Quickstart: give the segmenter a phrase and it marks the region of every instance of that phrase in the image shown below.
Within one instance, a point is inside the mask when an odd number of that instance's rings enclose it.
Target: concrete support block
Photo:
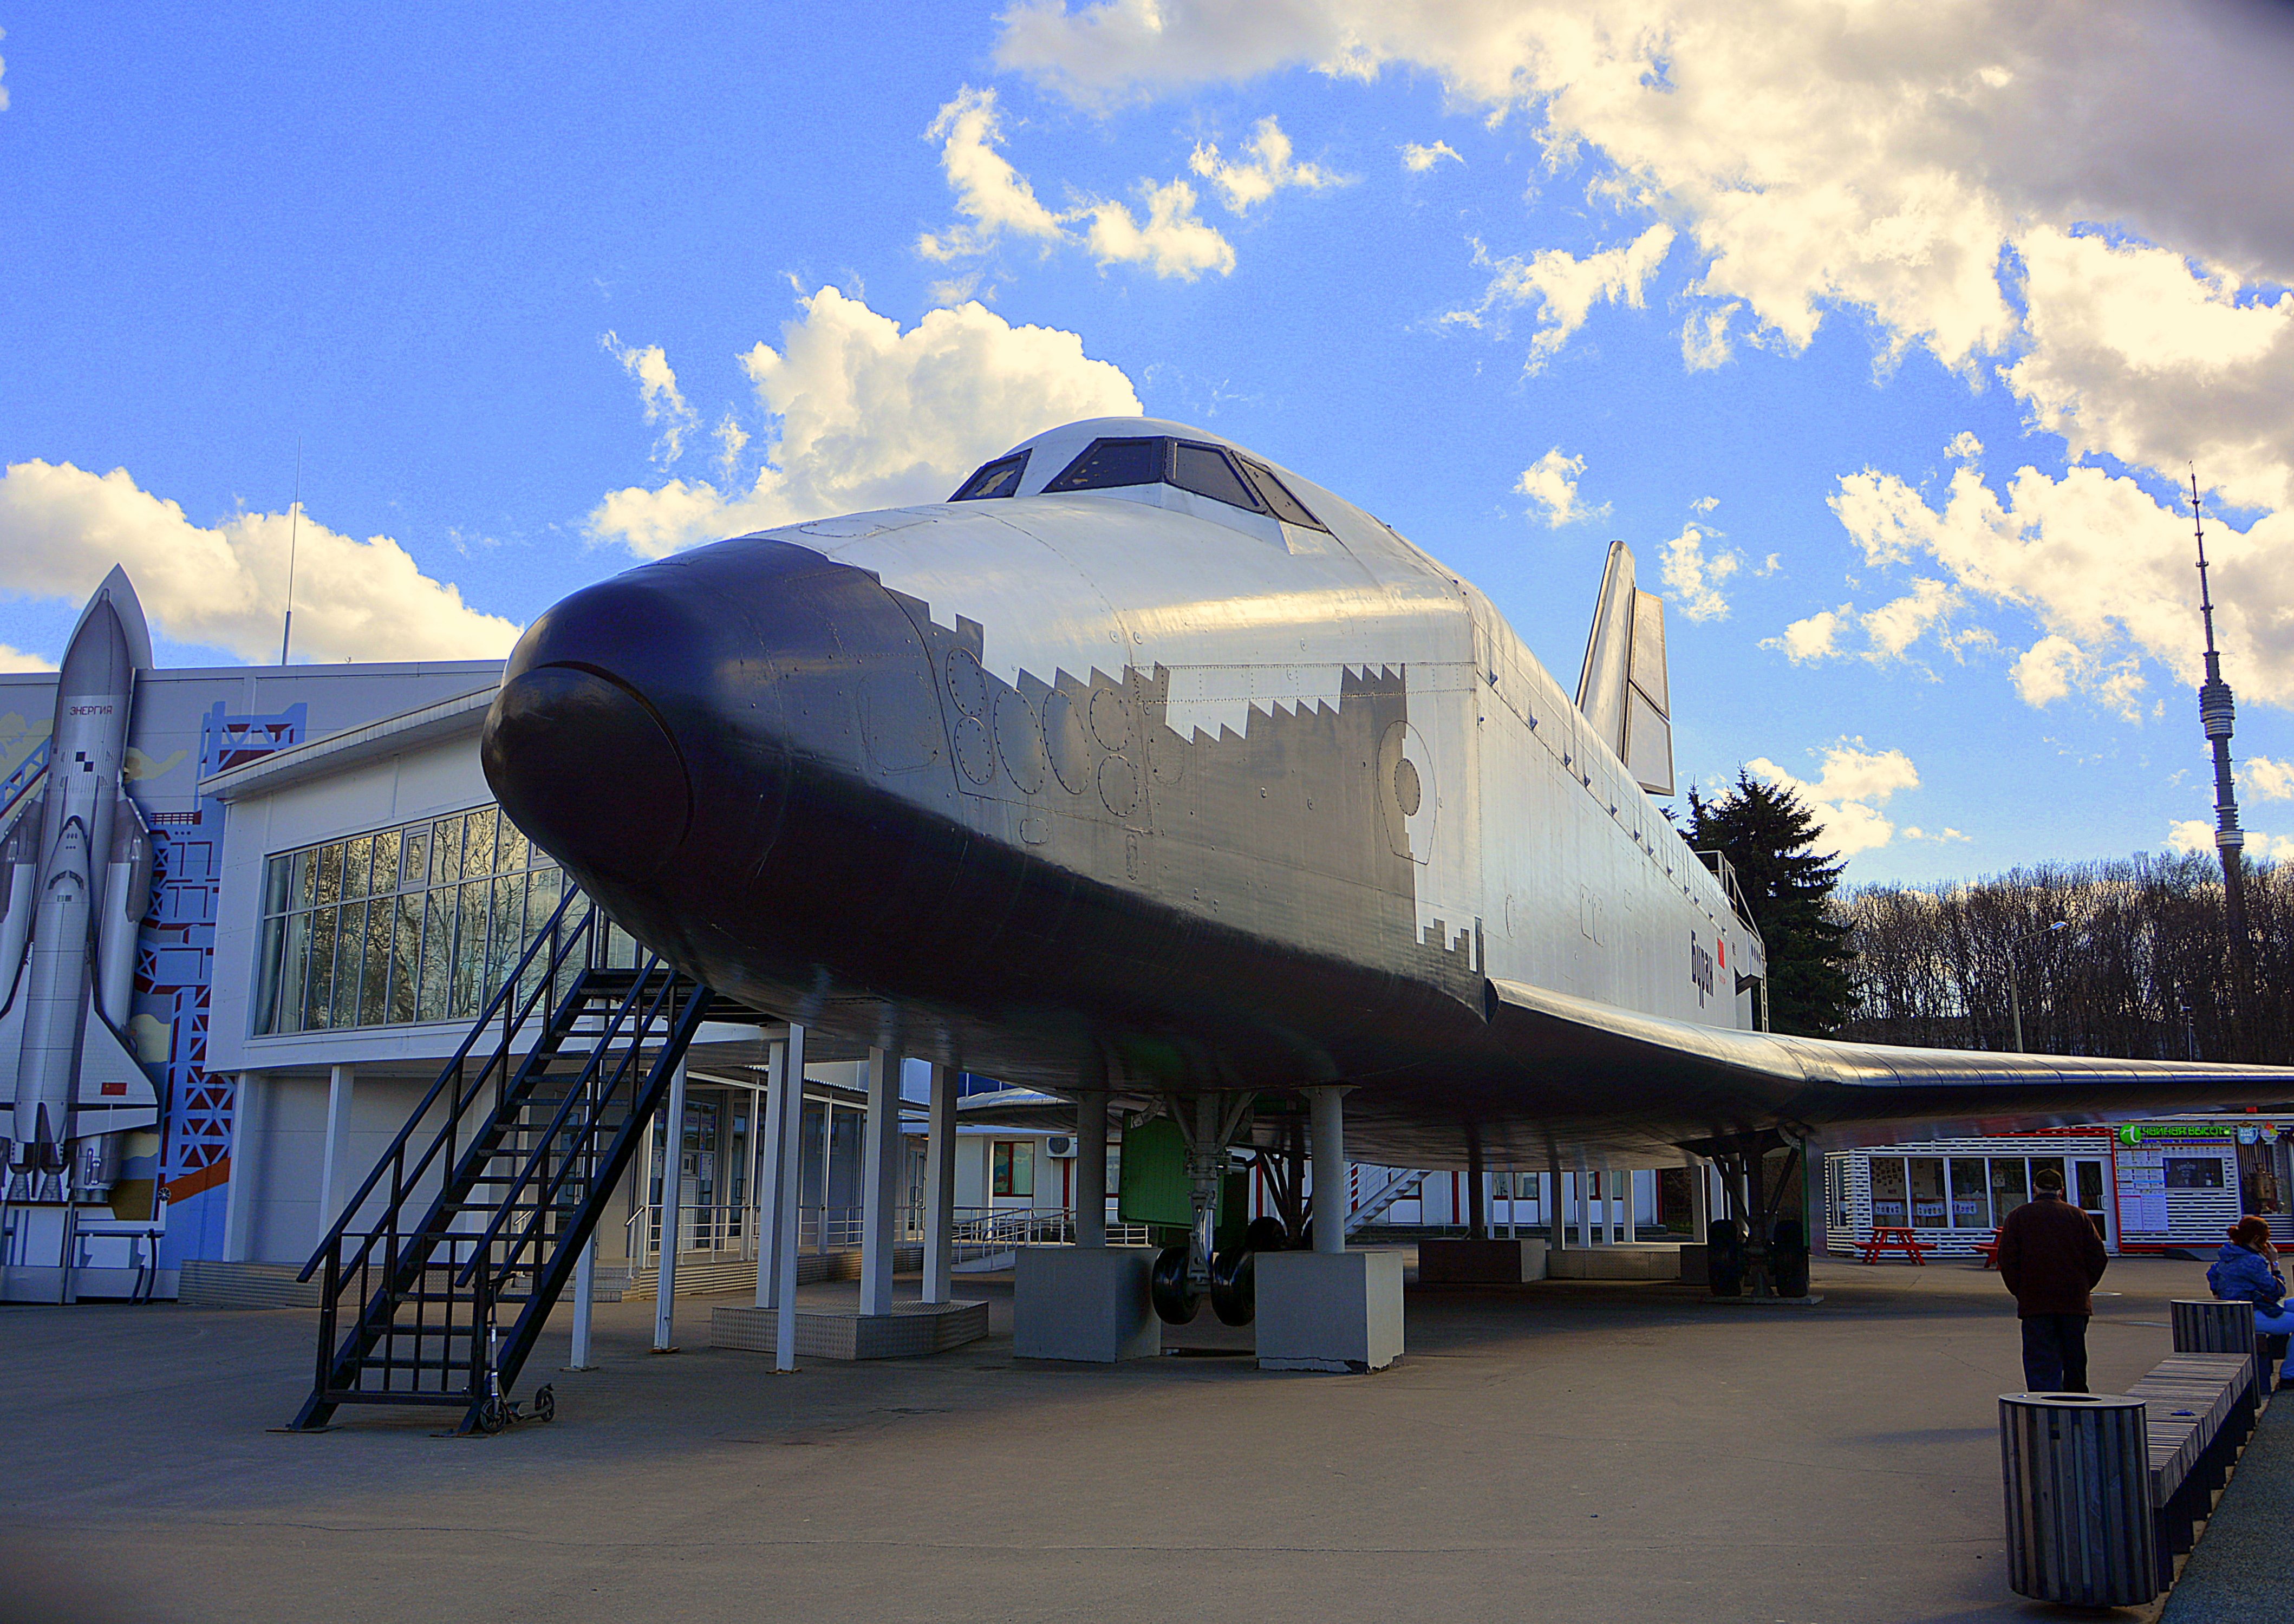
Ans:
[[[1018,1357],[1109,1363],[1158,1355],[1160,1350],[1160,1327],[1150,1303],[1150,1278],[1156,1250],[1146,1247],[1028,1246],[1018,1250],[1014,1264],[1013,1352]]]
[[[836,1360],[855,1360],[919,1357],[951,1350],[988,1336],[988,1305],[983,1302],[927,1303],[897,1300],[891,1312],[866,1315],[850,1310],[799,1311],[793,1316],[797,1357]],[[779,1310],[742,1305],[713,1308],[709,1344],[712,1347],[776,1354],[779,1340]]]
[[[1548,1244],[1543,1238],[1513,1239],[1425,1239],[1419,1243],[1419,1279],[1421,1285],[1447,1284],[1516,1284],[1545,1279]]]
[[[1681,1278],[1681,1246],[1649,1243],[1573,1248],[1551,1255],[1548,1260],[1551,1279],[1675,1281]]]
[[[1255,1255],[1257,1360],[1262,1369],[1338,1372],[1377,1370],[1392,1364],[1403,1354],[1403,1254],[1390,1251],[1301,1252],[1261,1252]]]

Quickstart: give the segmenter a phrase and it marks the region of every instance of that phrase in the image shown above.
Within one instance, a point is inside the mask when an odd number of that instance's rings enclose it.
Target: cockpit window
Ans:
[[[1279,518],[1292,524],[1317,529],[1328,530],[1265,466],[1247,459],[1241,459],[1242,464],[1269,509]]]
[[[1174,443],[1169,483],[1184,489],[1254,512],[1265,512],[1265,507],[1223,451],[1210,445],[1177,441]]]
[[[972,475],[949,499],[955,501],[1010,497],[1015,493],[1027,467],[1029,452],[1023,451],[983,466]]]
[[[1162,483],[1165,476],[1167,440],[1143,437],[1098,439],[1045,487],[1046,494]]]
[[[1167,483],[1252,513],[1269,514],[1294,525],[1328,530],[1265,466],[1212,444],[1165,438],[1129,437],[1095,440],[1044,489],[1047,494]],[[974,476],[975,484],[1001,465],[992,465]],[[969,484],[958,499],[974,492]]]

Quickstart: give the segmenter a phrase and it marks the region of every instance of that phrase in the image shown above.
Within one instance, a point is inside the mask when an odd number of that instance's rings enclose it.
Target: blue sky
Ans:
[[[1679,765],[1708,785],[1747,764],[1808,784],[1858,880],[1935,880],[2160,847],[2209,816],[2186,516],[2170,484],[2193,459],[2209,487],[2250,828],[2294,841],[2294,175],[2266,111],[2294,59],[2278,12],[2228,4],[1866,8],[1801,1],[1585,3],[1028,4],[502,9],[0,7],[0,661],[51,663],[86,590],[124,560],[147,599],[166,663],[274,658],[289,528],[297,539],[297,652],[326,660],[491,654],[564,592],[671,547],[824,513],[936,498],[992,451],[1063,418],[1128,405],[1217,429],[1349,495],[1483,587],[1558,677],[1573,681],[1607,541],[1622,537],[1670,600]],[[299,437],[304,508],[289,524]]]

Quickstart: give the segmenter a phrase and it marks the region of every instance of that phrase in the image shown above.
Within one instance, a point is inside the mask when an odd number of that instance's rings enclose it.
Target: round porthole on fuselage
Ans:
[[[1045,766],[1042,736],[1033,707],[1017,691],[1006,691],[996,701],[994,729],[997,749],[1007,773],[1021,793],[1032,795],[1041,791]]]
[[[1396,763],[1394,775],[1394,788],[1396,800],[1405,817],[1415,816],[1421,808],[1423,797],[1421,782],[1414,765],[1404,755]]]
[[[1094,763],[1086,723],[1073,697],[1068,692],[1055,690],[1045,699],[1043,723],[1045,751],[1057,780],[1069,793],[1080,796],[1092,787]]]

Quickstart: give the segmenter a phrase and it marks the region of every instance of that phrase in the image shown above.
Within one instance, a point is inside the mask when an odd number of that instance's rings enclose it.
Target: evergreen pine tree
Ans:
[[[1689,842],[1698,850],[1719,850],[1732,866],[1768,951],[1769,1021],[1775,1031],[1810,1036],[1830,1036],[1849,1017],[1853,998],[1848,970],[1854,959],[1847,926],[1834,920],[1827,905],[1844,866],[1835,857],[1813,850],[1819,827],[1814,814],[1790,788],[1769,785],[1742,769],[1732,790],[1708,801],[1691,787]]]

